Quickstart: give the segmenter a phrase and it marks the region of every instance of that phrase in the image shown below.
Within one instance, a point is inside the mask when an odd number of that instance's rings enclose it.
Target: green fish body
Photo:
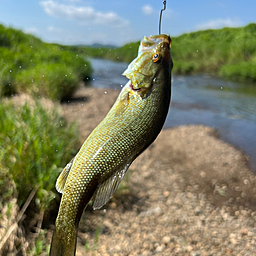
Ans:
[[[128,168],[135,158],[140,154],[154,141],[161,130],[165,121],[169,108],[171,93],[171,72],[172,62],[170,54],[171,38],[165,35],[158,35],[156,36],[146,37],[141,41],[138,56],[128,67],[124,74],[128,77],[129,81],[122,90],[113,106],[105,118],[94,130],[86,140],[77,154],[65,168],[60,175],[56,184],[56,189],[62,193],[62,197],[56,222],[50,250],[50,256],[75,256],[77,231],[79,222],[84,209],[92,198],[93,202],[93,208],[98,209],[105,205],[117,188]]]

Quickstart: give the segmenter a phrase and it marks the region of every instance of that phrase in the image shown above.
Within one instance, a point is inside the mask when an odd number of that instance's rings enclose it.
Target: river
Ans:
[[[221,139],[231,144],[242,151],[250,157],[250,166],[253,172],[256,173],[256,86],[247,84],[246,85],[223,80],[223,79],[212,77],[206,74],[189,76],[173,76],[172,81],[172,99],[171,108],[168,114],[164,127],[167,128],[181,125],[196,124],[201,124],[212,127],[217,129]],[[121,91],[121,87],[128,81],[126,77],[122,76],[123,71],[127,68],[128,63],[116,62],[99,59],[91,59],[92,66],[94,70],[92,82],[92,87],[105,88],[110,88]]]

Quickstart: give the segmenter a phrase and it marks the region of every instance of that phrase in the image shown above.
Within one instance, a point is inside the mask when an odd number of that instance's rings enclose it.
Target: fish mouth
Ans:
[[[132,83],[130,80],[128,85],[131,90],[135,92],[137,92],[141,90],[143,88],[135,88]]]

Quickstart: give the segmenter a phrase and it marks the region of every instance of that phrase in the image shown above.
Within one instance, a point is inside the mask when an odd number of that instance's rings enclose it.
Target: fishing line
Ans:
[[[166,0],[163,1],[164,8],[163,9],[162,8],[160,12],[159,25],[159,36],[161,33],[161,27],[162,13],[166,8]]]

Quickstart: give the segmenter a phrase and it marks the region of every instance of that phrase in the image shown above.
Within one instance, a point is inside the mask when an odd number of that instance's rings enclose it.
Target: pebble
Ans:
[[[202,171],[201,170],[200,175],[203,179],[204,178],[206,177],[206,173]]]
[[[97,251],[92,250],[81,255],[95,256],[105,254],[123,256],[155,255],[196,256],[222,256],[226,255],[235,256],[240,256],[254,255],[256,250],[256,242],[254,238],[256,231],[256,213],[252,208],[250,212],[244,204],[244,200],[252,193],[256,195],[256,180],[249,177],[250,173],[247,169],[242,153],[213,136],[215,130],[208,127],[192,125],[163,130],[151,148],[145,151],[132,165],[128,171],[134,171],[129,179],[129,197],[122,195],[106,205],[107,212],[103,215],[101,210],[92,212],[85,210],[87,229],[95,230],[100,223],[107,226],[106,232],[100,233]],[[84,91],[91,93],[90,100],[84,106],[84,118],[79,120],[83,133],[83,138],[87,136],[90,130],[95,127],[108,111],[106,106],[111,107],[118,93],[113,91],[113,97],[111,91],[105,95],[102,109],[100,109],[101,104],[95,104],[95,97],[101,100],[102,90],[90,88],[83,88]],[[225,191],[225,196],[220,196],[219,192],[213,195],[214,186]],[[142,176],[141,168],[152,158],[151,166],[146,168]],[[94,236],[88,231],[90,244],[94,244]],[[76,111],[67,110],[72,118]],[[84,247],[78,244],[78,249],[84,253]],[[247,202],[251,204],[249,200],[256,200],[252,196]],[[114,251],[117,245],[120,250]],[[241,170],[245,173],[240,175]],[[97,123],[94,121],[97,116]],[[166,170],[171,168],[171,172]]]
[[[217,237],[218,233],[217,231],[213,231],[212,234],[213,237]]]
[[[116,203],[114,202],[113,201],[110,205],[111,208],[114,209],[116,208]]]
[[[248,229],[246,228],[241,228],[243,229],[239,229],[241,230],[239,231],[242,236],[243,236],[247,235],[248,231]]]
[[[165,246],[164,245],[161,245],[157,247],[155,251],[158,252],[156,253],[163,252],[165,248]]]
[[[194,211],[195,215],[198,216],[202,213],[201,207],[197,206]]]
[[[193,247],[189,245],[188,247],[187,245],[187,251],[190,252],[193,250]]]
[[[170,196],[170,192],[168,191],[164,191],[164,193],[163,193],[165,197],[169,197]]]
[[[197,252],[191,252],[190,256],[201,256],[201,252],[199,251],[195,251]],[[203,256],[203,255],[202,254],[202,256]]]
[[[237,245],[237,240],[234,238],[230,238],[230,242],[235,245],[236,243]]]
[[[164,244],[169,244],[171,240],[171,237],[169,236],[164,236],[162,240]]]

